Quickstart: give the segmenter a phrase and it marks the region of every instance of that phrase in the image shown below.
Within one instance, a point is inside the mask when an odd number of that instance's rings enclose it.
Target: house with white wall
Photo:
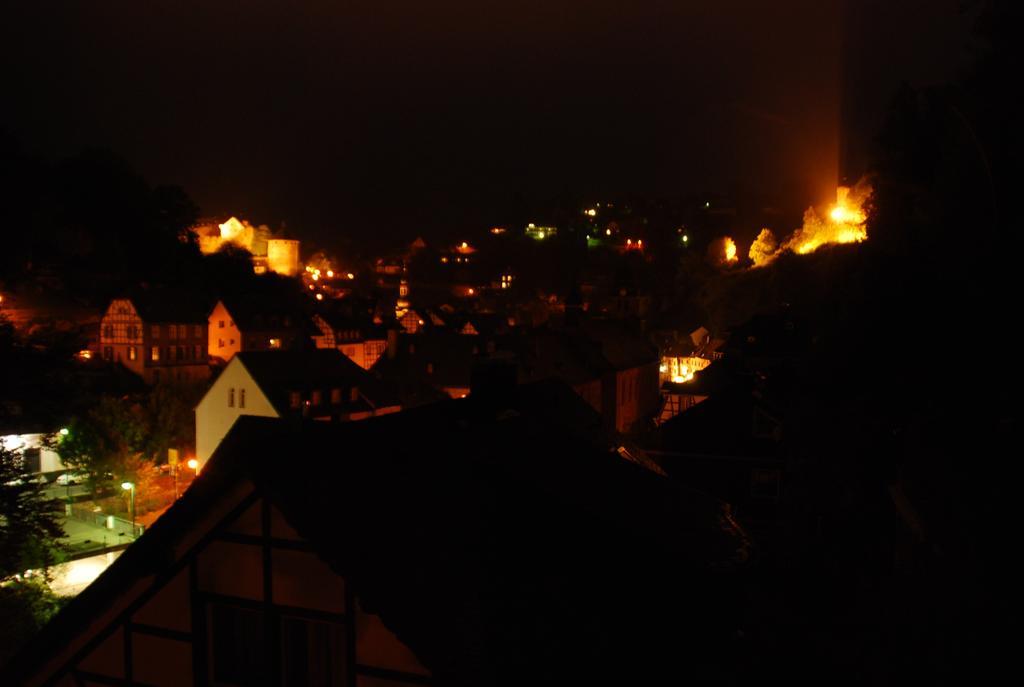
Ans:
[[[304,351],[243,351],[235,355],[222,371],[196,408],[196,457],[201,466],[207,461],[238,418],[243,415],[276,418],[293,418],[330,421],[352,421],[399,411],[401,406],[394,395],[376,379],[335,348]]]

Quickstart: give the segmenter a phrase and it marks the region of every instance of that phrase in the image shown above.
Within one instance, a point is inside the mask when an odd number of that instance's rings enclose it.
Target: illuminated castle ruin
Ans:
[[[201,223],[190,229],[196,237],[201,251],[204,255],[215,253],[227,244],[232,244],[251,253],[255,273],[263,273],[269,271],[288,276],[294,276],[299,273],[300,263],[300,242],[294,239],[272,238],[270,230],[266,225],[254,226],[246,221],[232,217],[222,223]]]

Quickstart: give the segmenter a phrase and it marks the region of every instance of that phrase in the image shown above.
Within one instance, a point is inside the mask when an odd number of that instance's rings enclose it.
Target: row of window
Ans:
[[[246,388],[241,388],[237,390],[237,407],[242,408],[246,407]],[[228,407],[236,407],[236,389],[233,387],[229,389],[228,400]]]
[[[185,346],[150,346],[150,361],[157,362],[164,360],[168,362],[185,361],[194,361],[198,362],[205,361],[206,357],[202,346],[196,345],[191,347]],[[127,346],[125,355],[128,361],[138,361],[139,353],[139,346]],[[103,350],[103,356],[106,361],[111,362],[115,361],[114,346],[105,346]]]
[[[297,391],[291,392],[289,398],[291,409],[300,409],[304,404],[316,407],[323,404],[323,392],[317,388],[311,392],[309,400],[304,402],[301,393]],[[340,405],[343,401],[343,390],[340,388],[332,388],[330,391],[330,403],[333,405]],[[357,387],[352,387],[349,393],[349,400],[353,402],[357,401],[359,397],[359,393]]]
[[[167,338],[173,340],[181,338],[188,338],[189,334],[189,325],[176,325],[172,324],[167,326]],[[125,329],[125,335],[128,340],[135,340],[141,338],[141,329],[136,325],[127,325]],[[113,324],[104,324],[102,330],[103,337],[109,339],[114,338],[118,328]],[[194,325],[193,335],[199,339],[205,336],[204,327],[201,325]],[[161,329],[162,325],[152,325],[151,334],[153,339],[157,339],[161,338]]]

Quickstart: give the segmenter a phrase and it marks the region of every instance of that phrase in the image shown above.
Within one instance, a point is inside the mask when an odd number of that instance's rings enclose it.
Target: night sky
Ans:
[[[516,195],[530,205],[562,197],[593,199],[630,194],[670,196],[707,190],[753,194],[788,210],[827,200],[839,173],[858,174],[866,163],[869,142],[899,81],[920,85],[951,79],[968,61],[969,18],[954,0],[865,1],[689,2],[245,2],[177,0],[170,2],[21,3],[5,9],[0,35],[5,90],[0,123],[30,150],[52,159],[89,147],[106,147],[122,155],[153,183],[180,183],[208,215],[231,213],[277,228],[284,221],[302,238],[330,245],[333,236],[412,236],[420,233],[473,231],[506,219]]]

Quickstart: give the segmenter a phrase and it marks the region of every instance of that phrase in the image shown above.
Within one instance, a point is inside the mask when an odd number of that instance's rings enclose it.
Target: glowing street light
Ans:
[[[135,523],[136,517],[135,494],[135,484],[131,482],[127,481],[121,484],[122,489],[130,492],[130,509],[131,513],[132,535],[133,539],[135,536]]]
[[[187,461],[187,465],[190,469],[194,470],[196,476],[198,477],[199,471],[199,463],[197,459],[193,458]]]

